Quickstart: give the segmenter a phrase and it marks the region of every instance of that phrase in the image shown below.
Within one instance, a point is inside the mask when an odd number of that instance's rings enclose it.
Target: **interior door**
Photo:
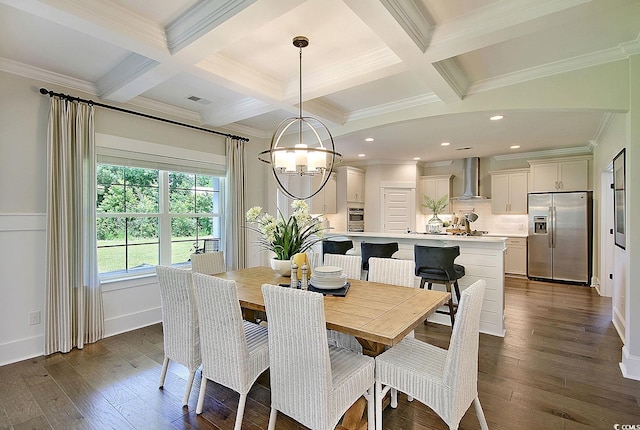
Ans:
[[[415,221],[414,202],[414,190],[407,188],[385,188],[383,191],[384,204],[383,205],[383,232],[394,233],[405,233],[409,230],[413,230],[413,226]]]

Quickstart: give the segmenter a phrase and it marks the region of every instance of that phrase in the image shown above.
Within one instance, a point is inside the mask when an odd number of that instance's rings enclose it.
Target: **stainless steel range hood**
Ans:
[[[464,191],[461,196],[453,197],[453,200],[463,200],[484,199],[488,198],[480,195],[479,194],[479,157],[472,157],[463,159],[463,179]]]

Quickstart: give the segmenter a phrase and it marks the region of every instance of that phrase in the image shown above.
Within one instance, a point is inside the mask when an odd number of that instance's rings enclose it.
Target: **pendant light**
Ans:
[[[321,191],[329,179],[334,167],[342,158],[341,154],[336,152],[332,135],[326,126],[318,119],[308,116],[303,116],[302,89],[302,48],[308,46],[310,40],[303,36],[295,36],[292,44],[299,49],[299,116],[288,118],[281,122],[274,132],[271,141],[270,149],[262,152],[258,156],[259,160],[271,165],[272,173],[280,190],[290,198],[303,200],[312,197]]]

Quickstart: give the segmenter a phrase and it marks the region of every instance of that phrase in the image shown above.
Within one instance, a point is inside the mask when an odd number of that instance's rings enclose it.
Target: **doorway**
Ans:
[[[389,233],[403,234],[410,230],[414,230],[415,220],[415,188],[381,187],[383,206],[382,204],[383,214],[382,216],[383,224],[382,232]]]
[[[612,187],[613,181],[613,168],[611,163],[603,174],[602,172],[601,183],[600,226],[600,274],[599,291],[600,295],[610,297],[613,295],[613,281],[612,277],[614,272],[614,238],[613,234],[614,228],[613,216],[614,212],[613,204],[613,191]]]

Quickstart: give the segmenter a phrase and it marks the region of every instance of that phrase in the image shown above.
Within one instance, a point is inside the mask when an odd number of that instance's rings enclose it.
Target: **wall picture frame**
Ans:
[[[625,167],[625,150],[624,148],[613,158],[613,179],[614,201],[614,239],[615,245],[623,249],[626,249],[626,223],[625,212],[626,208],[625,189],[626,174]]]

